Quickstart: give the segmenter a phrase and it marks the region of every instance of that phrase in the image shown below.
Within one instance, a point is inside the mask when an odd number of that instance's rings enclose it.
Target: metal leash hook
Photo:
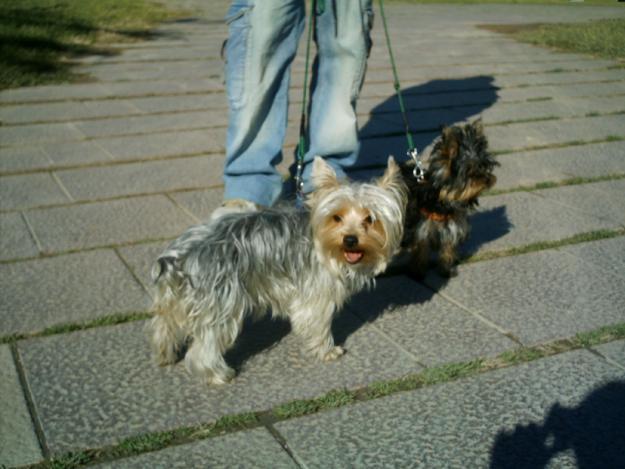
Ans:
[[[413,171],[413,175],[417,180],[417,182],[422,183],[424,180],[424,171],[422,162],[419,156],[416,148],[413,148],[407,152],[408,156],[412,158],[415,162],[415,166]]]
[[[304,203],[305,197],[303,191],[304,182],[303,181],[303,161],[298,158],[296,169],[295,179],[296,204],[296,208],[300,209],[304,207]]]

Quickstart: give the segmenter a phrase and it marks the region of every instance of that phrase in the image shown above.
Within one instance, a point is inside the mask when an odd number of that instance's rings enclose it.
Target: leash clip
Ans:
[[[417,148],[412,148],[407,152],[408,156],[414,160],[415,166],[413,172],[413,176],[418,180],[416,181],[420,183],[424,181],[424,172],[422,162],[418,155]]]

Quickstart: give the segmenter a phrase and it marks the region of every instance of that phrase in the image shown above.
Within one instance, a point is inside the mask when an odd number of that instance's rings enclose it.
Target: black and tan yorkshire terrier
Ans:
[[[470,230],[468,215],[478,204],[478,196],[496,183],[496,177],[493,173],[494,168],[499,165],[488,151],[488,143],[484,133],[481,119],[471,123],[443,128],[441,135],[433,142],[424,174],[424,180],[419,182],[413,173],[415,162],[409,161],[402,165],[402,176],[409,189],[409,197],[406,212],[403,246],[411,253],[410,269],[416,276],[423,277],[428,267],[431,249],[438,250],[438,270],[441,275],[451,277],[457,274],[458,245],[467,239]]]

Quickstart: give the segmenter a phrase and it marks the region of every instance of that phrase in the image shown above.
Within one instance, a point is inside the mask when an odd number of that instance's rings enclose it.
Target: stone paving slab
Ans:
[[[66,166],[105,163],[112,161],[112,155],[108,152],[94,139],[89,141],[82,141],[66,143],[48,143],[41,146],[41,150],[54,162],[51,166],[61,167]]]
[[[31,144],[68,140],[77,140],[84,139],[84,135],[71,124],[63,123],[51,123],[49,124],[34,124],[19,126],[0,127],[0,140],[2,146],[17,146],[27,142]]]
[[[98,140],[98,144],[112,155],[115,160],[127,160],[161,158],[174,156],[221,152],[224,148],[225,136],[225,129],[204,129],[200,130],[165,132],[135,136],[119,137],[112,137]]]
[[[373,323],[380,331],[414,355],[418,361],[428,367],[449,363],[468,361],[478,357],[494,356],[508,349],[514,348],[516,344],[499,332],[457,306],[437,295],[433,291],[406,277],[395,276],[378,279],[375,290],[361,293],[350,302],[348,308],[364,321]],[[450,347],[441,347],[442,344],[454,344]]]
[[[47,443],[53,453],[88,447],[100,447],[137,434],[211,422],[222,415],[266,409],[283,402],[317,396],[332,389],[360,387],[373,381],[398,377],[422,369],[410,357],[385,339],[370,326],[364,325],[348,312],[343,312],[337,319],[334,330],[337,343],[345,342],[347,354],[338,361],[331,363],[316,362],[301,352],[299,339],[288,333],[288,326],[267,319],[245,329],[239,351],[229,355],[231,363],[242,370],[233,383],[224,386],[210,387],[186,372],[182,363],[162,369],[152,363],[144,330],[144,321],[18,342],[28,383],[40,416]]]
[[[37,168],[44,169],[51,165],[52,161],[50,159],[40,148],[34,147],[27,148],[15,147],[10,148],[0,148],[0,172],[4,173],[8,172],[25,170],[33,168]]]
[[[223,125],[223,120],[213,112],[207,111],[199,111],[197,112],[189,111],[183,113],[163,114],[152,116],[145,116],[125,117],[105,119],[76,123],[76,127],[88,137],[93,138],[98,138],[107,136],[156,132],[178,130],[189,130],[195,128],[200,128],[211,127],[217,125]]]
[[[621,179],[574,186],[563,187],[558,189],[548,189],[537,192],[540,196],[556,201],[561,204],[612,222],[617,225],[625,226],[625,180]]]
[[[149,306],[149,299],[144,290],[131,275],[116,254],[110,250],[97,250],[49,258],[4,264],[0,264],[0,282],[3,286],[3,294],[0,300],[0,330],[2,335],[38,332],[54,325],[87,321],[112,314],[145,311]]]
[[[175,201],[188,210],[200,221],[208,220],[213,211],[223,202],[223,188],[216,188],[214,189],[210,189],[177,193],[170,195]],[[221,170],[220,174],[224,172]]]
[[[159,242],[125,247],[118,250],[121,256],[132,271],[142,284],[148,293],[152,294],[153,289],[151,275],[151,270],[155,262],[158,257],[168,245],[170,241]]]
[[[625,369],[625,340],[621,340],[592,347],[599,352],[604,356],[614,361],[620,365]]]
[[[8,176],[0,178],[0,207],[4,210],[12,210],[37,206],[60,204],[72,201],[64,192],[50,173],[43,173],[37,174],[14,176]]]
[[[121,115],[129,113],[136,113],[137,109],[122,101],[118,100],[108,100],[110,101],[86,102],[69,102],[38,104],[31,104],[7,106],[0,106],[0,120],[6,124],[14,124],[56,120],[74,120],[96,118],[111,115]]]
[[[172,468],[205,467],[249,468],[254,467],[288,468],[295,469],[299,468],[267,430],[258,428],[250,431],[240,432],[197,442],[168,448],[163,450],[96,466],[103,469],[159,468],[166,469]]]
[[[151,239],[155,239],[178,236],[193,220],[164,196],[150,196],[104,202],[92,203],[29,211],[26,216],[41,243],[44,252],[49,253],[127,243]]]
[[[522,123],[498,126],[487,129],[490,145],[493,150],[521,150],[529,147],[559,144],[580,141],[602,140],[616,136],[625,138],[625,115],[589,117],[582,119],[565,119],[532,123]]]
[[[497,177],[496,189],[507,189],[522,186],[531,186],[541,182],[550,181],[558,181],[575,177],[595,177],[613,174],[625,174],[625,142],[620,141],[567,147],[498,155],[497,159],[501,165],[496,171]]]
[[[302,466],[310,468],[346,467],[543,467],[550,463],[550,467],[617,467],[625,462],[621,449],[625,442],[622,426],[625,415],[625,373],[586,351],[576,351],[506,369],[499,370],[467,379],[353,405],[315,415],[278,423],[275,428],[286,438],[287,443]]]
[[[0,345],[0,394],[2,398],[0,402],[0,444],[0,467],[12,467],[38,463],[43,457],[19,379],[11,351],[8,345]]]
[[[490,102],[486,101],[477,106],[467,106],[430,110],[421,110],[408,113],[408,119],[414,132],[429,130],[448,124],[478,117],[482,118],[485,125],[492,125],[514,121],[578,117],[582,117],[589,113],[611,113],[625,111],[625,97],[619,100],[612,98],[595,98],[587,98],[518,103],[495,103],[493,98]],[[375,115],[367,122],[365,120],[360,135],[364,137],[403,132],[404,128],[403,117],[399,112],[384,114],[380,116]]]
[[[458,277],[447,281],[431,273],[426,279],[426,283],[445,297],[485,317],[505,330],[510,331],[526,345],[552,340],[571,337],[578,333],[625,321],[625,312],[622,307],[625,302],[625,291],[622,287],[622,275],[612,275],[603,268],[574,256],[566,254],[568,247],[471,264],[460,265]]]
[[[140,98],[136,98],[129,100],[132,105],[145,112],[163,112],[196,110],[212,108],[227,109],[227,99],[224,93],[213,93],[204,95],[175,96],[171,97],[165,96],[160,96]]]
[[[115,165],[104,167],[61,171],[57,173],[59,178],[75,200],[81,201],[138,194],[159,193],[183,189],[192,189],[221,184],[224,158],[220,156],[215,155],[187,158],[178,158],[166,161],[157,161]]]
[[[625,237],[620,236],[612,239],[601,240],[574,245],[566,247],[566,253],[576,256],[588,263],[592,263],[617,276],[622,276],[625,271]]]
[[[35,243],[21,214],[19,213],[8,213],[4,214],[0,214],[0,260],[5,260],[32,257],[37,256],[39,252]]]
[[[481,198],[479,211],[470,217],[472,231],[468,240],[463,246],[463,253],[478,253],[487,251],[500,250],[542,241],[557,241],[580,233],[606,229],[614,229],[619,227],[620,221],[601,217],[599,213],[593,214],[562,205],[544,197],[543,191],[531,192],[519,192]],[[567,187],[554,189],[554,193],[561,194]],[[595,203],[601,198],[596,196]]]

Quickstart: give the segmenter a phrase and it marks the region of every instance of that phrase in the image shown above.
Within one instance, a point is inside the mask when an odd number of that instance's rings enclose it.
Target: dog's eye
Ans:
[[[341,216],[337,215],[334,215],[333,218],[334,221],[338,223],[342,221],[342,220]]]
[[[364,219],[364,223],[368,225],[372,224],[373,222],[372,216],[370,215],[369,215]]]

